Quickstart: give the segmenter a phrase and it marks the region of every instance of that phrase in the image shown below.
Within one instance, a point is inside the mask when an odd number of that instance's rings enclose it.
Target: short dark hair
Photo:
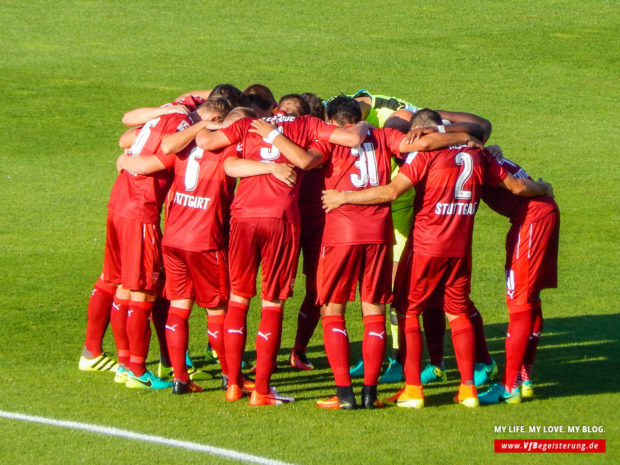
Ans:
[[[257,113],[253,110],[247,107],[236,107],[230,111],[226,116],[224,122],[226,123],[232,120],[236,120],[242,118],[256,118],[258,117]]]
[[[310,112],[309,114],[323,120],[325,119],[325,107],[323,106],[322,99],[313,93],[302,93],[301,95],[303,99],[307,102],[310,108]]]
[[[440,115],[435,111],[428,108],[423,108],[415,113],[411,121],[411,128],[433,126],[442,124],[442,119]]]
[[[243,106],[247,105],[247,96],[238,88],[231,84],[218,84],[212,89],[210,94],[209,99],[221,97],[226,98],[230,103],[232,107]]]
[[[245,88],[243,91],[244,94],[249,97],[249,105],[257,107],[264,111],[267,111],[273,108],[277,103],[273,94],[270,89],[266,86],[262,84],[253,84]]]
[[[362,115],[359,103],[354,99],[345,95],[339,95],[327,103],[326,110],[328,119],[333,120],[339,125],[355,124],[362,120]]]
[[[300,116],[310,114],[310,107],[304,98],[299,94],[286,94],[279,99],[278,106],[279,109],[284,106],[291,106],[295,109],[294,113],[296,116]],[[291,111],[286,113],[292,113]]]

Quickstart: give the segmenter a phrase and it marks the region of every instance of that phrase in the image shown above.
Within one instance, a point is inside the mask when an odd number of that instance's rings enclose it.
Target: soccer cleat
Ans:
[[[96,372],[97,371],[115,371],[119,365],[119,364],[106,353],[102,353],[101,355],[92,359],[85,358],[84,356],[81,356],[79,362],[79,370],[84,371]]]
[[[384,408],[385,404],[377,398],[377,386],[370,386],[364,385],[362,390],[361,399],[361,404],[362,408],[369,409]]]
[[[125,384],[127,380],[127,370],[124,366],[119,364],[117,368],[116,369],[114,377],[114,382],[120,384]]]
[[[480,386],[492,380],[498,372],[498,368],[496,362],[491,358],[491,364],[476,363],[474,369],[474,383],[476,387]]]
[[[217,353],[209,346],[211,345],[207,345],[206,349],[205,358],[206,363],[209,364],[215,363],[219,364],[219,359],[218,361]]]
[[[173,370],[171,366],[170,367],[166,366],[160,361],[158,365],[157,374],[159,378],[167,380],[172,379],[173,375]]]
[[[380,377],[379,382],[384,383],[394,383],[399,382],[403,380],[403,367],[401,363],[397,360],[391,357],[388,357],[388,366],[382,376]]]
[[[363,377],[364,375],[364,365],[363,358],[359,358],[355,365],[350,369],[350,376],[355,377]]]
[[[522,382],[521,387],[520,385],[521,398],[533,398],[534,396],[534,389],[531,380],[527,380]]]
[[[292,367],[300,370],[304,370],[308,371],[310,370],[314,370],[314,366],[312,364],[308,359],[305,353],[293,350],[289,358],[289,362]]]
[[[185,383],[179,380],[174,380],[173,389],[173,394],[185,394],[190,393],[203,392],[204,390],[203,388],[197,385],[192,381]]]
[[[511,392],[506,391],[503,385],[499,383],[494,383],[486,391],[478,395],[478,397],[480,404],[496,404],[500,403],[515,404],[519,404],[521,401],[521,393],[518,388]]]
[[[255,390],[252,391],[249,402],[249,405],[255,407],[259,406],[276,405],[281,405],[287,403],[294,402],[294,398],[289,396],[285,396],[278,393],[275,388],[271,387],[268,394],[260,394]]]
[[[345,401],[341,401],[337,395],[335,395],[329,398],[317,401],[316,404],[319,407],[325,409],[340,409],[351,410],[355,408],[355,405],[349,402]]]
[[[228,376],[224,374],[222,374],[221,389],[223,390],[227,390],[228,386]]]
[[[459,388],[459,393],[455,396],[454,401],[468,408],[475,408],[479,406],[479,401],[477,393],[475,386],[461,384]]]
[[[428,364],[422,371],[420,376],[422,385],[426,385],[431,383],[440,382],[447,382],[447,375],[446,371],[442,369],[435,365]]]
[[[235,384],[228,384],[225,397],[227,401],[232,402],[240,400],[243,396],[247,394],[241,387]]]
[[[134,375],[131,371],[127,371],[127,379],[125,384],[127,388],[138,389],[163,389],[168,388],[173,386],[172,382],[162,380],[162,379],[156,376],[150,371],[146,371],[143,375],[139,376]]]
[[[415,409],[420,409],[424,407],[424,399],[422,386],[410,385],[405,385],[405,387],[400,390],[394,395],[383,400],[385,403],[399,407]]]

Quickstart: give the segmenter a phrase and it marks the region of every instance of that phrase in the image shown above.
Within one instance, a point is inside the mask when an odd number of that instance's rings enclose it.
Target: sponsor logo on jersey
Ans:
[[[181,206],[193,208],[206,210],[211,200],[209,197],[204,197],[194,196],[177,192],[176,191],[174,199],[174,203]]]
[[[448,215],[452,216],[465,215],[475,215],[478,206],[478,202],[468,203],[443,203],[439,202],[436,203],[435,214],[438,215]]]
[[[411,152],[407,157],[405,161],[406,164],[411,164],[411,163],[415,158],[418,154],[418,152]]]
[[[186,129],[190,127],[190,124],[186,121],[184,120],[178,125],[177,130],[178,131],[180,131]]]

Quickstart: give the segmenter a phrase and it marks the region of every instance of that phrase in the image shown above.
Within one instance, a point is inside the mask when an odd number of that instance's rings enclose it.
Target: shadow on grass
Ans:
[[[533,379],[536,390],[536,397],[540,399],[571,396],[620,392],[620,314],[559,318],[548,318],[544,320],[544,329],[541,338],[533,371]],[[312,393],[307,398],[315,398],[314,392],[324,393],[333,386],[333,379],[322,345],[315,345],[308,348],[308,355],[317,369],[306,372],[295,370],[280,362],[277,383],[286,386],[287,391],[297,393]],[[489,350],[499,366],[499,377],[503,373],[504,363],[504,348],[507,323],[485,325]],[[459,378],[450,338],[450,333],[448,329],[445,340],[445,360],[448,371],[448,383],[439,386],[457,389]],[[351,341],[351,363],[354,363],[361,352],[361,341]],[[445,403],[454,394],[437,392],[437,397],[432,403]],[[291,349],[283,346],[279,356],[287,356]],[[398,384],[382,385],[379,388],[388,390],[391,385],[397,388]],[[360,379],[354,378],[354,385],[359,384]]]

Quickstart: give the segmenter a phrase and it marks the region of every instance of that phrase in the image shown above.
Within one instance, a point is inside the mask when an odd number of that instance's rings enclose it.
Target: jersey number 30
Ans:
[[[351,155],[358,158],[354,163],[360,174],[351,174],[350,177],[351,183],[357,188],[365,188],[370,184],[371,186],[375,186],[379,185],[377,162],[373,144],[366,142],[362,146],[351,148]]]

